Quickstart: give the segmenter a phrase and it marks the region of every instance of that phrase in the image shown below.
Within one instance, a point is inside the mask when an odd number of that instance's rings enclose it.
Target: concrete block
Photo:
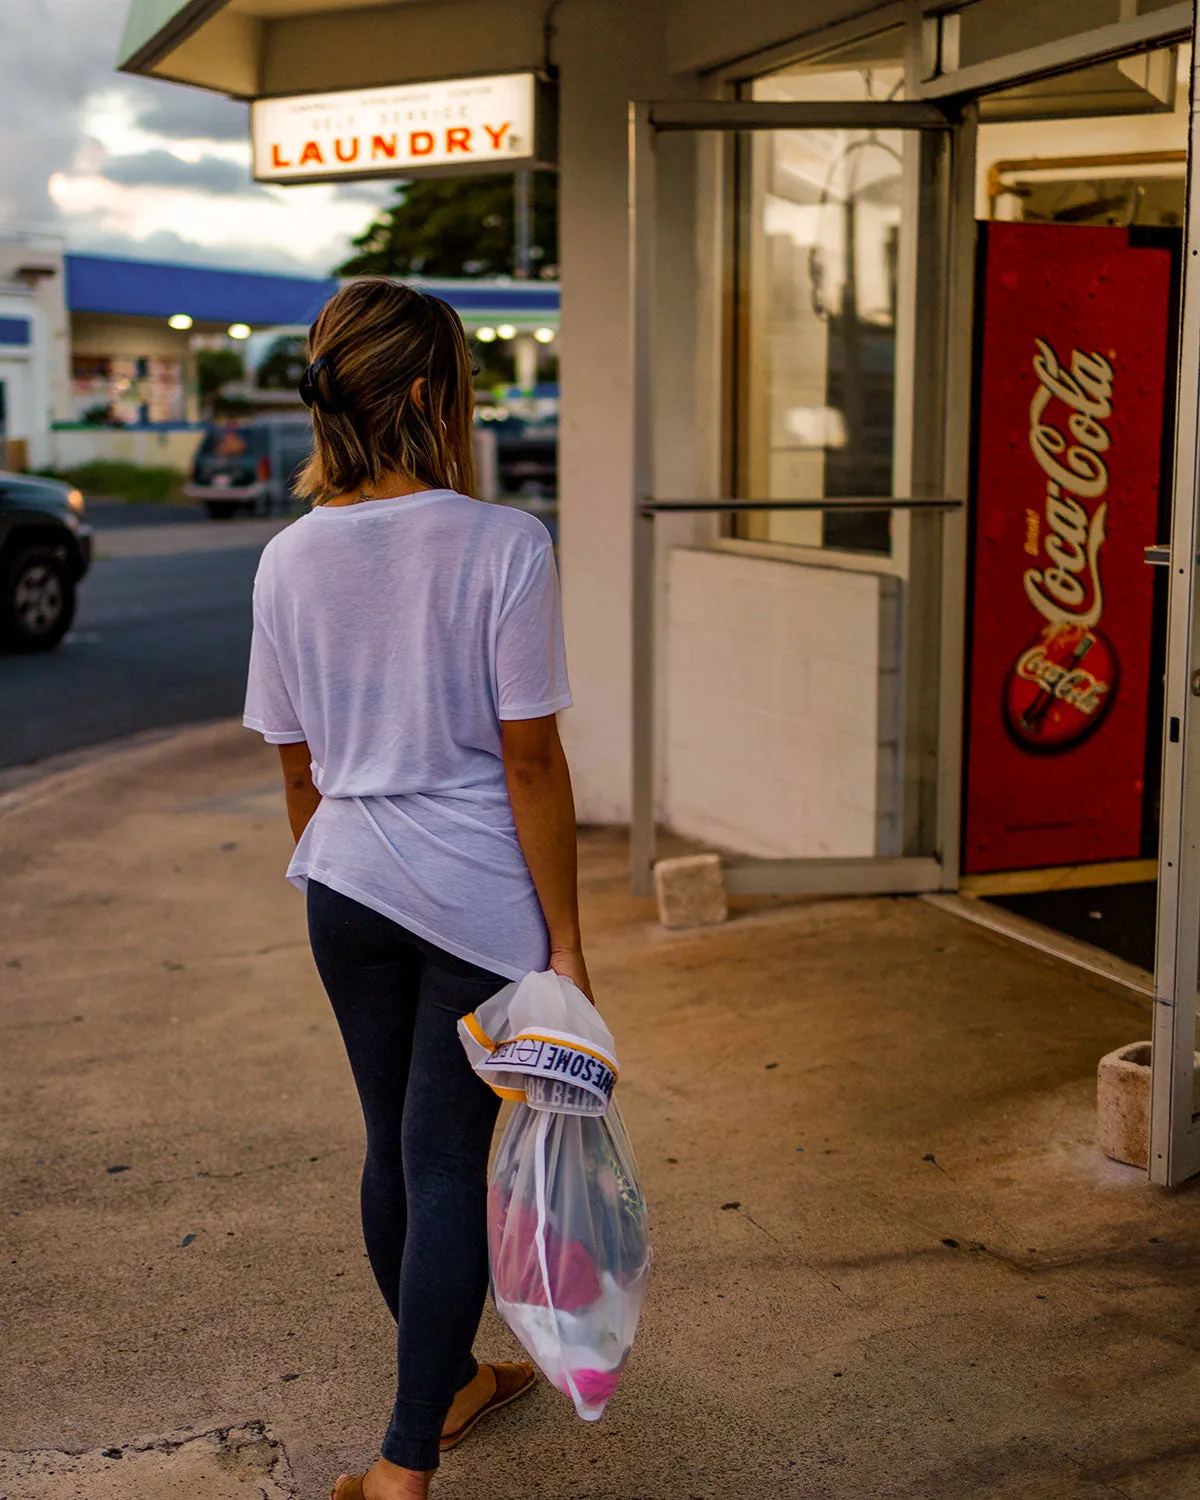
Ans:
[[[659,860],[655,866],[655,879],[660,921],[666,928],[686,928],[720,924],[726,922],[728,911],[724,880],[720,857],[716,853]]]

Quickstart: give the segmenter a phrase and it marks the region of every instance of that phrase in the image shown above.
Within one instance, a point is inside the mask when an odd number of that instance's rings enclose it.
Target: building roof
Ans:
[[[66,298],[69,311],[162,319],[185,312],[198,323],[245,323],[255,328],[307,325],[340,284],[337,279],[293,276],[71,253],[65,257]],[[515,282],[432,279],[413,282],[452,304],[468,324],[509,321],[517,326],[558,325],[560,289],[557,282]]]

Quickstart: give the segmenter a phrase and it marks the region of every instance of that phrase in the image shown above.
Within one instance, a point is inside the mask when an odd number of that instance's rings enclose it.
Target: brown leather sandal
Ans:
[[[365,1500],[363,1485],[364,1476],[349,1476],[348,1478],[336,1485],[330,1494],[330,1500]]]
[[[488,1365],[495,1375],[496,1388],[492,1397],[458,1428],[440,1438],[440,1451],[445,1452],[454,1448],[466,1438],[481,1419],[516,1400],[531,1389],[536,1382],[536,1372],[532,1364],[525,1362],[495,1362]],[[349,1491],[336,1495],[336,1500],[360,1500],[360,1493]]]

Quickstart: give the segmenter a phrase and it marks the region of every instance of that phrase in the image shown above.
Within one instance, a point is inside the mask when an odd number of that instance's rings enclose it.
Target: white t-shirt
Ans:
[[[308,741],[314,782],[323,799],[297,846],[287,877],[303,891],[310,877],[389,917],[451,953],[511,979],[547,967],[547,929],[513,822],[501,757],[500,721],[544,717],[570,706],[555,563],[549,534],[536,517],[443,491],[313,510],[271,540],[263,552],[254,585],[254,623],[244,723],[274,744]]]

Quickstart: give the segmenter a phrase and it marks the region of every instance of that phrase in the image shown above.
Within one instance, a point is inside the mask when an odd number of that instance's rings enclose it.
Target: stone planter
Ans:
[[[1145,1041],[1124,1046],[1103,1057],[1098,1066],[1097,1091],[1097,1141],[1104,1154],[1114,1160],[1143,1168],[1147,1168],[1149,1156],[1150,1061],[1152,1043]]]
[[[1103,1152],[1112,1159],[1146,1169],[1149,1159],[1150,1076],[1151,1043],[1144,1040],[1118,1049],[1101,1059],[1098,1068],[1097,1101],[1097,1140]],[[1195,1057],[1194,1101],[1200,1102],[1200,1052]]]

